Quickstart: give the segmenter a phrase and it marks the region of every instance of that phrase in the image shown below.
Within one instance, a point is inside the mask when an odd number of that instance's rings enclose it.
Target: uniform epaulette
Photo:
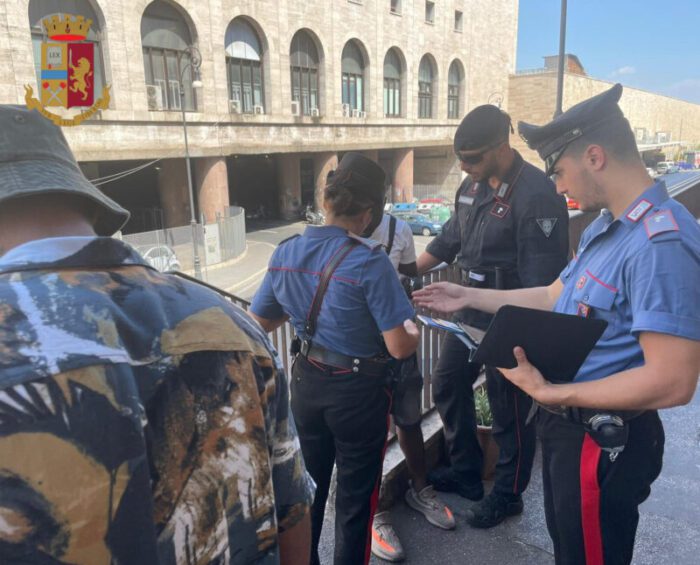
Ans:
[[[301,236],[299,235],[301,234],[295,234],[282,240],[278,243],[278,246],[283,244],[284,243],[294,239]]]
[[[671,232],[679,232],[679,227],[671,211],[667,209],[665,210],[661,210],[648,217],[644,221],[645,228],[648,238],[652,239],[661,234]]]
[[[347,236],[352,239],[357,241],[366,247],[370,248],[372,250],[376,250],[382,246],[381,242],[361,237],[352,233],[348,232]]]

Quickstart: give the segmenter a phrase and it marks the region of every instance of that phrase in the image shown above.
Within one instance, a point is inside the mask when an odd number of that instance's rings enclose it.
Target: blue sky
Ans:
[[[566,52],[577,55],[588,75],[605,80],[618,81],[625,85],[672,96],[700,104],[700,0],[672,0],[668,2],[645,0],[568,0],[566,46]],[[519,0],[517,70],[543,67],[543,56],[558,54],[559,38],[560,0]]]

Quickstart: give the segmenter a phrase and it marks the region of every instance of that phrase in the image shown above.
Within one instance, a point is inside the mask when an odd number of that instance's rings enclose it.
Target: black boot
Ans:
[[[442,467],[434,470],[429,473],[427,478],[429,483],[437,490],[443,492],[454,492],[461,496],[470,500],[477,501],[482,499],[484,494],[483,485],[481,480],[473,481],[457,473],[450,467]]]
[[[509,495],[492,492],[489,495],[466,511],[466,520],[469,525],[475,528],[490,528],[499,524],[504,521],[506,517],[522,514],[524,507],[521,495]]]

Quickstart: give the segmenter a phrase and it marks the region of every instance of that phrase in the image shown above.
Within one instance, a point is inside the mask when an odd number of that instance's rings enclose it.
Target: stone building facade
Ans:
[[[184,102],[198,213],[211,220],[234,202],[251,209],[262,204],[272,216],[294,217],[305,204],[317,202],[328,171],[335,167],[340,153],[351,150],[364,151],[385,167],[397,201],[410,200],[414,184],[455,187],[460,174],[451,150],[452,136],[462,116],[475,106],[497,99],[508,107],[509,77],[515,70],[518,0],[88,0],[20,0],[0,3],[0,87],[0,103],[24,103],[25,84],[36,90],[42,35],[42,19],[56,13],[80,15],[93,20],[91,36],[99,59],[95,80],[111,87],[111,106],[80,126],[63,128],[89,179],[100,179],[100,187],[135,214],[127,232],[186,224],[190,216],[181,106]],[[202,56],[198,77],[192,74],[189,46],[194,46]],[[483,40],[498,28],[498,42]],[[197,78],[202,88],[193,88]]]

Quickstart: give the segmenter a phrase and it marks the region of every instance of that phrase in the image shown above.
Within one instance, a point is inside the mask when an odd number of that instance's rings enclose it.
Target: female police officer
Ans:
[[[355,236],[381,218],[384,196],[384,173],[377,164],[357,153],[347,153],[324,191],[324,205],[327,215],[326,226],[308,226],[303,234],[282,242],[272,256],[266,276],[249,310],[266,331],[272,331],[290,318],[299,340],[299,348],[292,371],[292,407],[307,468],[318,486],[312,509],[312,563],[319,563],[318,546],[333,465],[338,465],[334,564],[355,565],[368,562],[371,519],[377,499],[390,403],[387,376],[389,357],[406,358],[416,350],[419,334],[411,319],[414,313],[388,257],[379,244]]]

